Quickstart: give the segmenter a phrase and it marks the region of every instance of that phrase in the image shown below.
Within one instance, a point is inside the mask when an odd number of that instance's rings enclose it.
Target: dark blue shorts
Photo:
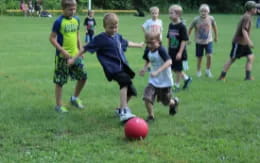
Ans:
[[[207,44],[196,44],[196,56],[198,57],[202,57],[204,54],[204,48],[207,55],[208,54],[212,54],[213,52],[213,43],[211,42]]]

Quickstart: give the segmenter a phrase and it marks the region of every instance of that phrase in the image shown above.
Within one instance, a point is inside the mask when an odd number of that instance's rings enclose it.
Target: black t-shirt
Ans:
[[[84,22],[84,27],[85,25],[87,29],[89,34],[94,34],[94,29],[96,25],[96,22],[94,18],[91,18],[87,17]]]
[[[189,40],[187,30],[185,26],[181,21],[180,23],[176,24],[174,24],[170,23],[168,28],[167,37],[169,40],[169,53],[172,57],[172,55],[176,55],[180,48],[181,42],[183,41],[187,41]],[[184,50],[182,56],[186,56],[187,55],[186,50],[186,46]]]

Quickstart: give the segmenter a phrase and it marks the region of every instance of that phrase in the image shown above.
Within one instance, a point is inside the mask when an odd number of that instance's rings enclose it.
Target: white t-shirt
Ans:
[[[162,21],[160,19],[152,20],[154,19],[150,19],[146,20],[144,24],[141,26],[144,28],[145,32],[155,32],[160,33],[160,37],[162,40],[162,36],[163,26]]]
[[[161,46],[157,50],[153,51],[147,50],[144,55],[143,58],[144,59],[149,62],[150,62],[151,66],[150,74],[152,72],[153,72],[157,71],[167,60],[171,59],[167,52],[165,48]],[[170,66],[161,72],[156,76],[155,77],[149,76],[148,82],[157,88],[161,88],[172,87],[173,85],[173,80],[172,75],[171,66]]]

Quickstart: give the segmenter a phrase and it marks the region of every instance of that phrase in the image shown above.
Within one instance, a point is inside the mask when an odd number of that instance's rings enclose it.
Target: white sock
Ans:
[[[73,96],[70,98],[74,101],[78,98],[74,96]]]
[[[179,83],[175,83],[175,87],[178,88],[180,88],[180,84]]]
[[[206,69],[206,72],[209,73],[210,71],[210,69]]]
[[[189,78],[189,76],[185,74],[183,76],[184,80],[188,80]]]

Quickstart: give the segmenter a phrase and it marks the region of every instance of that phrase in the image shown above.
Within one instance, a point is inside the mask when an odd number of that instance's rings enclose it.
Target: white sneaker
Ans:
[[[206,71],[206,76],[210,78],[214,77],[213,76],[211,72],[212,71]]]
[[[130,109],[128,108],[124,108],[121,110],[121,114],[119,116],[121,122],[124,122],[134,117],[137,117],[133,114],[132,114]]]
[[[202,73],[201,75],[201,71],[198,71],[197,73],[197,77],[201,77]]]

